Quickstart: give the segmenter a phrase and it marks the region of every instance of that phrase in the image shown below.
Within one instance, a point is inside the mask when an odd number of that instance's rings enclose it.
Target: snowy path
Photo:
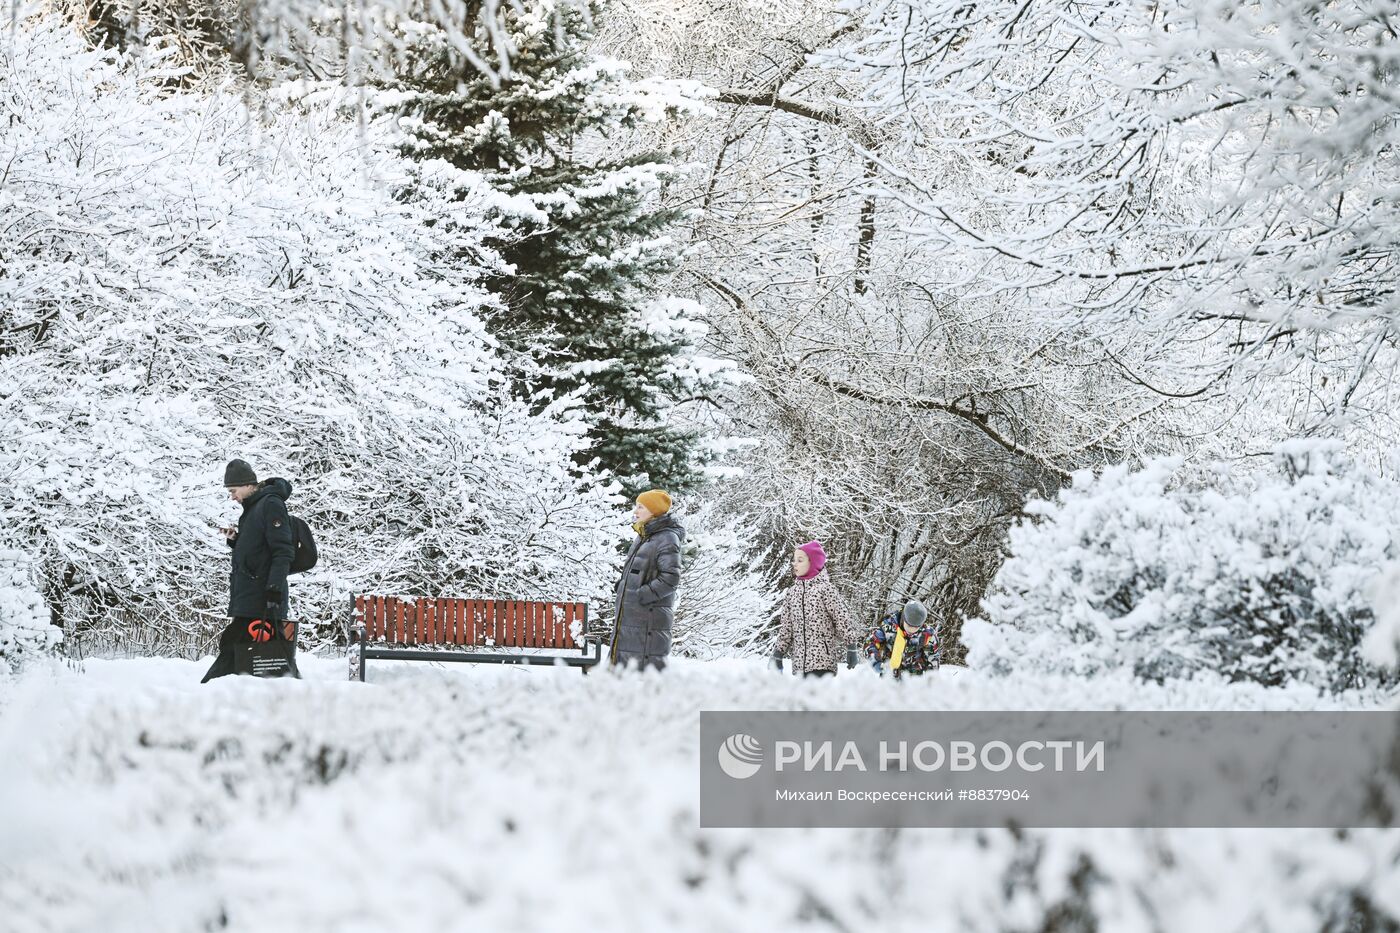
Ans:
[[[205,663],[162,659],[87,662],[85,671],[35,671],[0,688],[0,926],[9,930],[457,930],[862,929],[877,921],[886,929],[1037,927],[1048,909],[1073,897],[1067,880],[1085,855],[1105,880],[1093,890],[1094,910],[1117,930],[1148,929],[1153,914],[1170,929],[1233,929],[1255,917],[1269,930],[1316,930],[1312,901],[1351,885],[1400,898],[1396,833],[1360,833],[1345,841],[1323,832],[1122,831],[984,832],[961,830],[902,831],[699,830],[697,815],[698,711],[729,708],[1319,708],[1315,693],[1179,684],[1168,690],[1113,680],[1014,682],[946,668],[937,679],[897,684],[858,669],[829,682],[805,682],[766,671],[760,662],[678,663],[662,677],[542,669],[376,664],[370,686],[345,682],[343,660],[307,658],[304,683],[235,679],[199,686]],[[1280,891],[1268,904],[1254,904],[1248,891]],[[1371,705],[1355,695],[1326,705]],[[1017,859],[1022,883],[1007,886]]]

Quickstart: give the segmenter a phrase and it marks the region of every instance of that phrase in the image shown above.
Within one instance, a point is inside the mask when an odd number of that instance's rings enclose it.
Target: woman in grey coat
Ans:
[[[614,664],[633,662],[640,668],[664,668],[670,650],[675,601],[681,573],[681,546],[685,537],[684,529],[670,512],[672,498],[662,490],[651,490],[640,495],[634,508],[635,528],[638,534],[629,551],[615,593],[614,619],[615,625],[609,659]]]

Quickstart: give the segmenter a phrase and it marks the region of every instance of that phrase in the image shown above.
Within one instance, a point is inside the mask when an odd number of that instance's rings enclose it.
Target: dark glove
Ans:
[[[264,619],[272,621],[280,621],[282,616],[282,609],[283,595],[282,591],[272,588],[268,588],[265,593],[265,605]]]
[[[851,669],[855,668],[858,662],[859,653],[855,646],[847,646],[846,659],[847,668]]]
[[[770,658],[770,662],[773,669],[779,672],[783,672],[783,660],[782,655],[775,652]]]

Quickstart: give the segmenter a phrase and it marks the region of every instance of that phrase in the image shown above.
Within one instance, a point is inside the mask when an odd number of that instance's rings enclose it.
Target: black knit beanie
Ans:
[[[248,485],[256,485],[258,481],[255,472],[247,462],[241,459],[234,459],[227,464],[224,479],[224,487],[230,487]]]

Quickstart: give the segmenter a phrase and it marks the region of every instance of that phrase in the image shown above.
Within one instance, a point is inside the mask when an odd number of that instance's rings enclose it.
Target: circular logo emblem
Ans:
[[[249,634],[255,642],[265,642],[271,640],[273,633],[273,626],[270,622],[262,620],[253,620],[248,627]]]
[[[745,734],[735,734],[726,739],[719,749],[718,760],[721,768],[729,777],[737,779],[746,779],[756,774],[762,765],[763,755],[761,744],[752,736]]]

